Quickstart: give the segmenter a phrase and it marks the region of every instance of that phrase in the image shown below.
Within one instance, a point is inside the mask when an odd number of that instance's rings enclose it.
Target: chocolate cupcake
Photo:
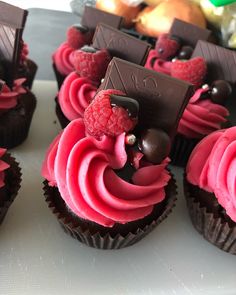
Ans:
[[[191,155],[188,162],[184,179],[184,190],[190,217],[193,224],[197,231],[208,241],[219,248],[231,254],[236,254],[236,194],[235,189],[236,167],[235,168],[236,126],[231,128],[215,131],[206,137],[196,146]]]
[[[56,138],[50,146],[45,158],[42,169],[42,174],[45,179],[44,184],[44,193],[48,204],[57,217],[65,231],[78,240],[90,246],[103,249],[117,249],[131,245],[140,240],[165,218],[172,211],[176,198],[176,187],[174,177],[167,168],[169,162],[168,155],[171,143],[171,137],[176,129],[179,116],[191,94],[191,85],[147,70],[142,67],[114,57],[109,66],[102,85],[91,103],[85,110],[83,119],[74,119],[67,126]],[[169,105],[167,90],[169,85],[176,86],[174,93],[177,97],[174,107]],[[172,112],[171,121],[162,120],[158,112],[167,112],[170,108]],[[132,82],[137,79],[145,82],[138,85]],[[159,95],[155,94],[157,84],[163,86],[158,89]],[[122,80],[126,76],[130,78]],[[109,81],[113,81],[111,87]],[[149,117],[145,118],[148,113]]]
[[[5,149],[0,148],[0,154],[1,158],[0,163],[1,163],[0,176],[0,225],[5,217],[10,206],[14,200],[17,194],[20,187],[21,179],[21,170],[18,164],[15,160],[11,155],[7,153],[5,155]]]
[[[22,35],[27,15],[27,11],[3,2],[0,2],[0,10],[3,11],[1,24],[2,32],[0,39],[0,51],[1,55],[0,72],[0,95],[1,99],[0,104],[0,146],[6,148],[12,148],[23,142],[27,137],[32,118],[36,105],[36,99],[27,86],[31,86],[36,68],[33,62],[29,61],[27,58],[27,49],[22,40]],[[11,34],[11,39],[7,36]],[[25,72],[27,76],[23,76]],[[6,39],[9,42],[6,44]]]
[[[142,65],[145,63],[150,47],[148,43],[144,42],[126,34],[108,25],[102,23],[97,26],[93,39],[93,42],[91,46],[85,46],[73,52],[73,63],[74,71],[69,74],[65,79],[59,91],[58,97],[56,99],[56,113],[63,129],[70,121],[79,118],[83,118],[84,110],[92,100],[104,76],[111,57],[115,56],[134,63]]]

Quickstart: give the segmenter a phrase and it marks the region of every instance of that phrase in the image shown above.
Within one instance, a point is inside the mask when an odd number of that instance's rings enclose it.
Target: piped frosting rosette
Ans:
[[[207,89],[199,88],[190,100],[187,106],[179,123],[178,128],[178,133],[182,134],[188,138],[201,138],[209,134],[214,131],[219,130],[224,122],[226,122],[226,117],[229,116],[229,111],[223,106],[219,104],[214,103],[210,99],[202,99],[201,96],[202,93],[206,92]]]
[[[93,82],[87,78],[79,76],[76,72],[72,72],[72,73],[68,75],[64,81],[62,86],[59,92],[58,98],[58,102],[63,113],[67,119],[71,121],[78,118],[83,118],[84,111],[92,100],[97,90],[97,88]]]
[[[54,141],[49,148],[42,169],[43,176],[48,180],[50,185],[56,185],[62,197],[70,210],[80,217],[97,223],[107,227],[111,227],[116,223],[125,223],[145,217],[152,212],[154,204],[161,202],[165,197],[165,187],[170,179],[169,172],[165,169],[168,162],[167,158],[160,165],[152,165],[138,169],[134,174],[132,179],[133,183],[130,183],[120,178],[114,171],[114,169],[121,169],[125,164],[127,160],[127,155],[125,149],[125,135],[122,134],[114,138],[105,135],[99,140],[85,134],[85,129],[83,121],[80,118],[71,122],[59,136]]]
[[[187,173],[187,179],[191,184],[196,185],[206,191],[214,193],[220,205],[225,209],[228,216],[236,223],[236,126],[231,128],[217,131],[204,138],[194,149],[189,160],[186,171]]]
[[[57,70],[63,75],[65,76],[72,72],[74,70],[73,61],[73,56],[75,49],[70,46],[69,45],[67,42],[63,42],[54,53],[52,57],[53,61],[56,66]]]
[[[25,78],[15,79],[14,82],[13,88],[12,90],[5,84],[2,85],[2,88],[0,92],[0,110],[5,110],[14,108],[17,104],[18,102],[18,98],[20,94],[26,93],[26,91],[22,85],[25,81],[26,80]]]

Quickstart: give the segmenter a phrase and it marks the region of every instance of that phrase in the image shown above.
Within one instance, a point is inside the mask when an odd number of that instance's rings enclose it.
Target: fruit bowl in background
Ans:
[[[98,8],[114,14],[121,15],[126,19],[124,31],[142,40],[148,41],[149,43],[154,44],[157,37],[162,33],[168,32],[174,18],[178,18],[204,28],[207,27],[212,30],[217,38],[217,42],[226,47],[236,48],[236,3],[221,7],[217,7],[212,4],[210,0],[146,0],[142,2],[141,0],[73,0],[71,3],[71,7],[73,12],[81,16],[85,5],[92,5]]]

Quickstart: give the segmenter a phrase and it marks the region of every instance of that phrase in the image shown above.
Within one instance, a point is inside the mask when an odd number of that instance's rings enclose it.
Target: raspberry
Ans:
[[[155,46],[155,49],[158,55],[158,58],[161,58],[165,60],[169,59],[174,56],[175,56],[180,47],[180,42],[177,38],[173,37],[172,37],[168,34],[162,34],[158,39]]]
[[[207,68],[205,60],[201,57],[196,57],[186,61],[181,60],[177,60],[172,64],[171,71],[171,76],[182,80],[187,81],[193,84],[197,87],[201,86],[204,80],[207,70]]]
[[[75,49],[78,49],[88,43],[89,39],[89,32],[87,28],[79,24],[78,25],[74,25],[70,27],[69,28],[67,31],[67,41],[70,46]]]
[[[138,107],[138,103],[137,101],[124,96],[126,95],[119,90],[109,89],[107,90],[103,90],[98,93],[90,104],[85,111],[84,116],[84,121],[87,132],[91,135],[97,137],[104,135],[112,136],[116,136],[124,132],[128,132],[134,128],[137,122]],[[125,102],[126,102],[129,109],[125,108]],[[133,113],[129,112],[132,108]],[[119,105],[119,98],[121,102]],[[136,109],[136,112],[133,110]]]
[[[73,59],[75,69],[81,77],[86,77],[94,81],[99,83],[104,76],[108,65],[111,59],[110,55],[106,49],[98,50],[94,49],[93,47],[85,46],[79,50],[75,51]]]

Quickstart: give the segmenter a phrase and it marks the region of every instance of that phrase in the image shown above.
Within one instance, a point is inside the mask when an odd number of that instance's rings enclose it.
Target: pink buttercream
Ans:
[[[0,110],[3,110],[10,109],[16,106],[18,101],[19,94],[22,94],[26,92],[22,85],[25,81],[27,79],[23,78],[19,78],[21,79],[16,79],[14,82],[13,89],[11,90],[5,83],[0,93]]]
[[[5,185],[4,181],[5,175],[5,170],[9,168],[10,166],[10,165],[1,160],[0,161],[0,188],[4,186]],[[6,150],[7,149],[0,148],[0,158],[5,154]]]
[[[163,73],[169,75],[171,74],[171,69],[172,63],[171,61],[167,61],[160,59],[156,51],[157,50],[150,50],[150,52],[149,52],[145,66],[147,68],[153,70],[157,72]]]
[[[202,93],[207,91],[207,89],[198,89],[190,100],[187,106],[179,123],[178,128],[178,133],[182,134],[188,138],[201,138],[211,133],[212,132],[220,129],[222,124],[226,121],[226,118],[229,114],[228,110],[224,106],[217,104],[213,103],[210,99],[201,99],[200,97]]]
[[[191,155],[186,169],[188,181],[193,184],[196,185],[205,190],[214,193],[219,203],[225,209],[228,216],[236,223],[236,126],[228,129],[216,131],[206,137],[196,146]]]
[[[133,184],[125,181],[118,176],[113,169],[121,169],[125,164],[127,160],[127,155],[125,149],[125,134],[122,134],[115,138],[104,136],[99,140],[89,136],[86,137],[84,124],[82,119],[78,119],[71,122],[50,146],[43,164],[42,171],[42,175],[48,180],[50,185],[57,185],[60,193],[67,205],[74,213],[80,217],[111,228],[116,223],[125,223],[142,218],[151,213],[154,205],[162,201],[165,197],[165,192],[164,188],[171,177],[165,168],[169,160],[165,160],[159,165],[152,165],[138,169],[134,174],[132,179]]]
[[[20,62],[21,64],[25,62],[27,60],[29,52],[29,49],[27,43],[25,43],[22,39],[22,46],[20,54]]]
[[[52,57],[53,61],[56,66],[57,69],[61,74],[66,76],[74,70],[73,61],[73,56],[75,49],[69,46],[70,45],[66,42],[63,42],[54,53]]]
[[[92,81],[87,78],[80,77],[76,72],[72,72],[72,73],[68,75],[64,81],[62,86],[59,92],[58,99],[61,109],[65,116],[71,121],[78,118],[82,118],[85,110],[93,98],[97,90],[97,88]]]

